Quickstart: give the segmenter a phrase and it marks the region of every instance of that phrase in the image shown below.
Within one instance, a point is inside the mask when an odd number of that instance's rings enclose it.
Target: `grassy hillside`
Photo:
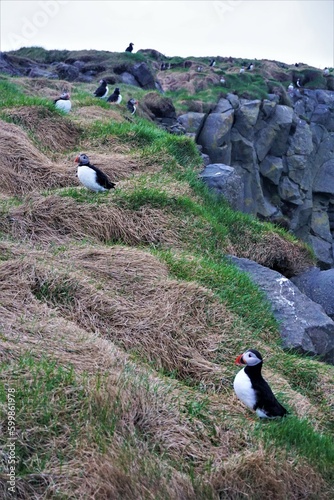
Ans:
[[[0,498],[11,498],[7,478],[9,432],[13,429],[9,406],[15,410],[16,498],[177,499],[329,499],[333,497],[333,367],[281,349],[278,326],[263,295],[250,280],[227,260],[226,254],[247,257],[290,276],[313,262],[309,249],[284,230],[234,211],[211,195],[197,176],[203,167],[195,144],[187,137],[170,135],[139,116],[129,117],[125,106],[111,107],[91,97],[95,84],[66,84],[71,90],[73,109],[67,117],[54,110],[51,102],[65,83],[60,81],[4,77],[0,83],[0,189],[1,363],[0,408],[2,420]],[[233,359],[249,347],[258,348],[265,358],[264,375],[290,413],[283,421],[261,422],[236,399],[231,385],[237,370]],[[78,184],[74,159],[82,151],[118,185],[108,194],[92,194]],[[134,90],[124,86],[124,101]]]

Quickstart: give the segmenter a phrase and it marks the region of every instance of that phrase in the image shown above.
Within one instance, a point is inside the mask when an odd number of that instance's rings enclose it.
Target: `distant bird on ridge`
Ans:
[[[330,75],[329,74],[329,70],[326,66],[323,71],[323,75],[326,76]]]
[[[133,45],[135,44],[131,43],[129,45],[125,50],[126,52],[130,52],[130,54],[133,50]]]
[[[89,157],[85,154],[81,154],[75,158],[75,162],[78,163],[77,171],[77,175],[80,181],[86,188],[95,192],[101,192],[109,190],[115,188],[116,184],[110,181],[106,174],[105,174],[99,169],[90,163]]]
[[[137,108],[138,102],[136,99],[132,98],[127,102],[127,108],[133,116],[135,113]]]
[[[107,100],[107,102],[113,103],[120,104],[122,100],[122,97],[120,93],[120,89],[117,87],[116,87],[113,93],[114,94],[111,94]]]
[[[56,108],[65,112],[66,113],[70,112],[71,108],[70,94],[67,92],[63,92],[60,96],[60,97],[54,100],[55,106]]]
[[[209,65],[210,67],[214,67],[216,63],[215,64],[215,59],[211,59]]]
[[[237,374],[234,380],[234,390],[238,398],[249,408],[255,411],[260,418],[268,418],[283,417],[289,412],[278,402],[266,380],[262,376],[261,371],[263,363],[263,359],[260,353],[254,349],[249,349],[235,359],[235,363],[244,367]]]
[[[100,85],[94,92],[95,97],[101,98],[105,98],[108,94],[108,88],[106,80],[102,79],[99,81]]]

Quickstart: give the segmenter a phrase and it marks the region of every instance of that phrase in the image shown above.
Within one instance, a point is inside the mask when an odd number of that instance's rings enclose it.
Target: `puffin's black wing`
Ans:
[[[101,85],[94,91],[94,95],[97,97],[101,97],[105,94],[106,90],[106,87],[102,85]]]
[[[257,398],[257,402],[253,410],[260,409],[269,417],[282,417],[288,413],[288,412],[278,401],[272,391],[268,383],[261,377],[261,379],[252,380],[252,385],[256,393]]]
[[[91,164],[87,165],[96,172],[96,179],[98,183],[102,186],[107,189],[111,189],[115,188],[116,184],[110,181],[106,174],[105,174],[99,169],[95,166]]]
[[[114,93],[112,94],[111,94],[107,100],[107,102],[116,102],[118,98],[118,95]]]

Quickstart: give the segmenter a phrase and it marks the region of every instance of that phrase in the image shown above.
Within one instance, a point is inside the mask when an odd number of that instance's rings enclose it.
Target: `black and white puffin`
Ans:
[[[254,67],[253,63],[250,63],[247,68],[248,71],[252,71]]]
[[[129,45],[125,50],[127,52],[132,52],[133,50],[133,45],[135,44],[131,43]]]
[[[56,108],[65,112],[66,113],[70,112],[71,108],[70,94],[67,92],[63,92],[60,96],[60,97],[54,100],[55,106]]]
[[[77,175],[80,181],[86,188],[95,192],[101,192],[109,190],[115,188],[116,184],[110,181],[106,175],[94,165],[90,164],[89,157],[85,154],[81,154],[74,159],[78,164],[77,171]]]
[[[209,65],[210,67],[214,67],[215,65],[215,59],[211,59]]]
[[[135,113],[137,108],[138,102],[136,99],[132,98],[127,102],[127,108],[133,116]]]
[[[122,97],[120,93],[120,89],[117,87],[116,87],[113,93],[114,94],[111,94],[107,100],[107,102],[113,103],[120,104],[122,100]]]
[[[233,384],[234,390],[238,398],[249,408],[255,411],[260,418],[269,418],[282,417],[288,413],[287,411],[277,400],[268,384],[262,376],[261,371],[263,363],[263,359],[260,353],[254,349],[249,349],[237,357],[234,363],[245,367],[237,373]]]
[[[105,98],[108,94],[108,88],[106,80],[102,79],[99,81],[100,85],[94,92],[94,96],[100,98]]]
[[[325,67],[323,71],[323,75],[326,76],[330,75],[329,74],[329,70],[328,67]]]

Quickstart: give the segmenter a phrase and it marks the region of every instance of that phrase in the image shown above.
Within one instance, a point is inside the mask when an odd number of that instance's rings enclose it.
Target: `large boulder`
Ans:
[[[243,211],[243,183],[241,177],[239,176],[234,168],[224,164],[208,164],[199,175],[209,188],[211,190],[219,197],[223,197],[230,205],[235,210]]]
[[[209,155],[213,163],[222,163],[229,164],[231,160],[230,156],[231,152],[230,137],[230,133],[234,120],[234,111],[229,101],[223,99],[219,101],[215,111],[208,114],[197,138],[197,142],[203,147],[203,152]]]
[[[322,306],[303,294],[294,283],[278,273],[247,259],[230,256],[231,261],[241,270],[249,274],[251,279],[265,294],[272,307],[273,313],[278,322],[283,348],[295,350],[300,353],[319,356],[324,361],[334,364],[334,322],[325,312]]]
[[[147,64],[143,62],[135,64],[131,67],[130,72],[135,78],[141,87],[145,89],[155,89],[155,79]]]
[[[318,268],[313,267],[309,270],[291,279],[291,280],[299,289],[299,290],[313,301],[321,305],[328,316],[334,320],[334,269],[331,269],[322,271]]]

